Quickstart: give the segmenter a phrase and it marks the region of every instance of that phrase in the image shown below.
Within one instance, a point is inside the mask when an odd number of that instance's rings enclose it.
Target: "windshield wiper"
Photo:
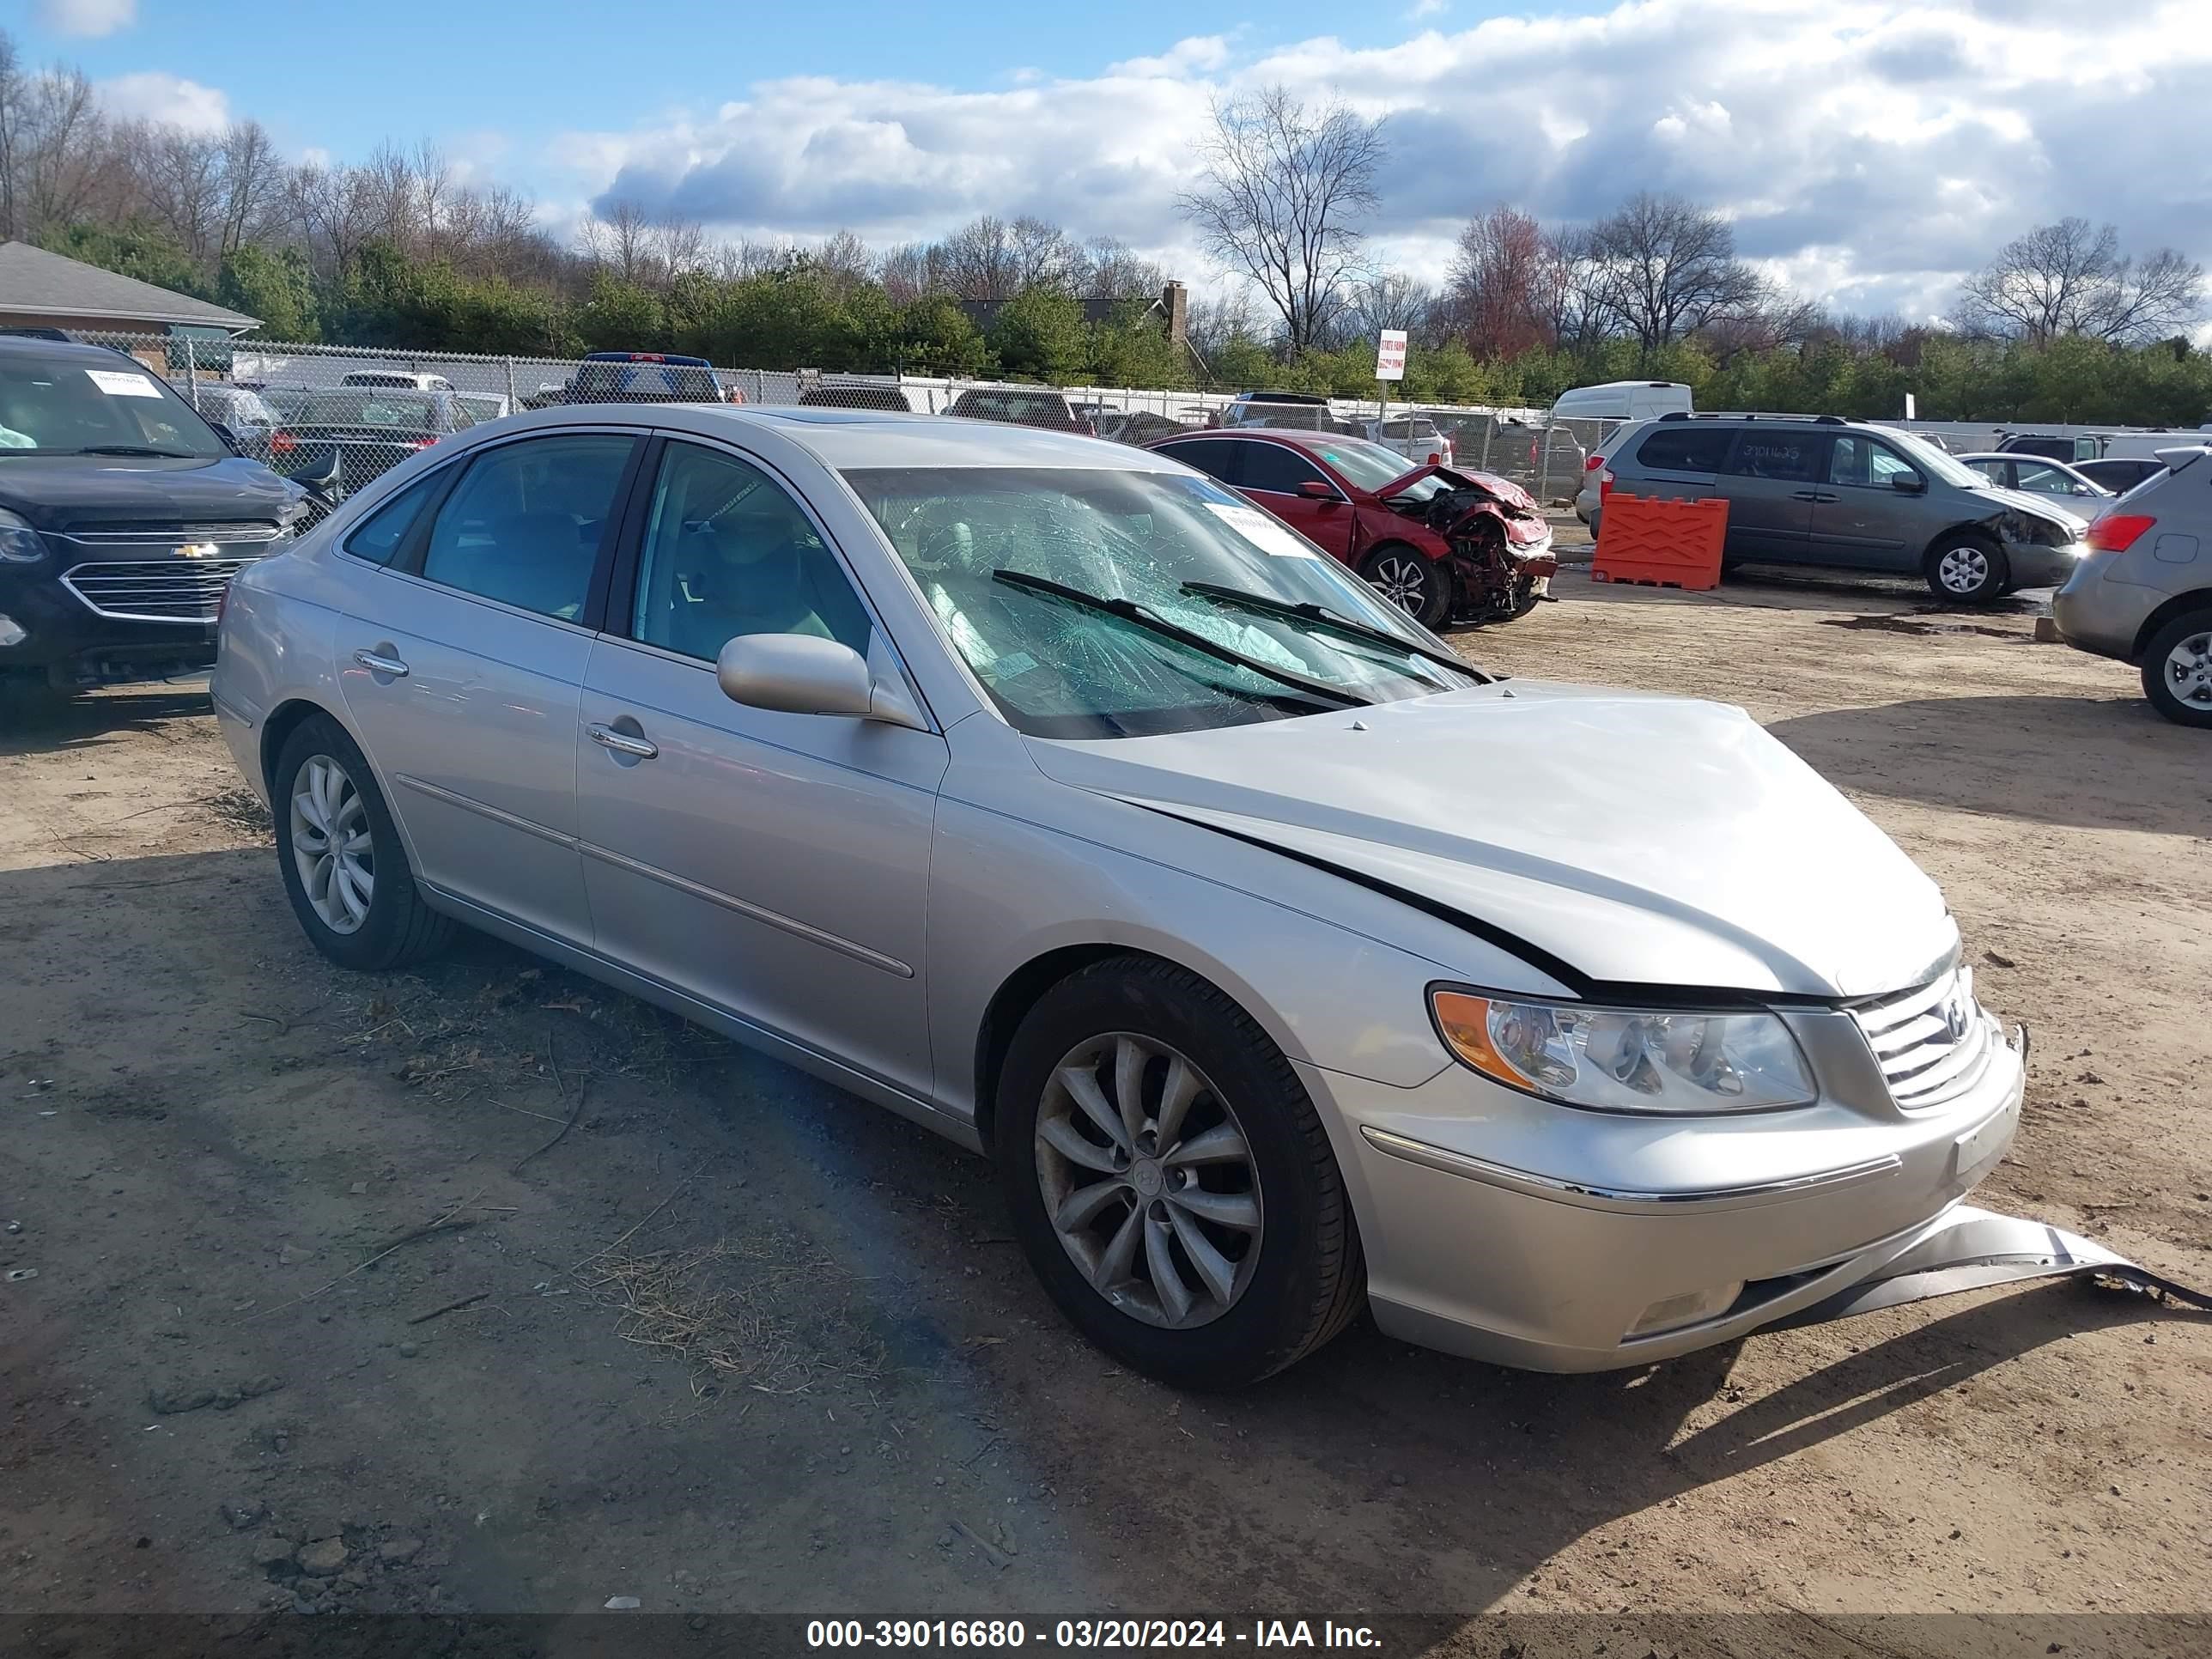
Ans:
[[[1371,700],[1340,686],[1275,666],[1223,645],[1164,618],[1127,599],[1106,598],[1019,571],[999,568],[992,572],[994,580],[1026,591],[1041,593],[1112,617],[1225,663],[1242,667],[1306,694],[1347,706],[1366,706]]]
[[[1311,601],[1295,603],[1206,581],[1187,581],[1181,586],[1183,592],[1222,601],[1260,613],[1300,620],[1317,629],[1383,647],[1472,676],[1481,683],[1489,684],[1493,678],[1474,665],[1451,653],[1437,651],[1381,629],[1340,616]]]
[[[83,447],[75,453],[81,454],[168,459],[195,459],[192,453],[141,445],[109,444]]]

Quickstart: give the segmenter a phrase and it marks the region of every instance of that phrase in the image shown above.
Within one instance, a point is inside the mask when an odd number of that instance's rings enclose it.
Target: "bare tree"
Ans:
[[[1213,106],[1213,132],[1203,148],[1198,187],[1179,198],[1179,210],[1194,223],[1210,255],[1256,283],[1282,319],[1286,343],[1295,355],[1315,344],[1343,303],[1347,283],[1358,268],[1362,235],[1358,221],[1377,204],[1376,178],[1388,150],[1379,126],[1339,104],[1311,110],[1277,85],[1249,96]]]
[[[662,280],[672,280],[679,274],[702,269],[706,260],[707,240],[702,225],[696,220],[671,214],[660,216],[653,226],[649,242],[651,261],[658,266]]]
[[[1126,242],[1109,235],[1086,239],[1080,250],[1074,286],[1084,297],[1120,300],[1157,300],[1164,288],[1168,278],[1162,266],[1137,254]]]
[[[1007,229],[1007,241],[1013,262],[1015,292],[1036,286],[1072,291],[1083,263],[1079,248],[1066,232],[1058,226],[1026,215],[1013,221]]]
[[[1720,216],[1674,196],[1638,192],[1613,214],[1591,227],[1589,251],[1601,276],[1601,302],[1621,330],[1649,353],[1754,307],[1763,296],[1764,286],[1755,271],[1735,258],[1733,231]]]
[[[100,112],[91,82],[81,70],[58,66],[37,76],[18,78],[17,113],[11,118],[14,184],[11,195],[18,234],[33,235],[51,226],[67,225],[83,216],[103,195],[112,195],[125,176],[111,126]]]
[[[928,246],[911,241],[888,250],[880,263],[877,275],[894,304],[905,305],[931,291],[933,272]]]
[[[839,293],[849,293],[874,279],[875,262],[862,239],[850,229],[839,229],[815,248],[810,258],[811,265],[825,285]]]
[[[932,289],[942,289],[963,300],[1000,302],[1012,298],[1021,287],[1022,264],[1008,226],[994,216],[982,216],[950,234],[927,250]]]
[[[1339,315],[1345,337],[1373,340],[1381,330],[1401,330],[1416,337],[1427,337],[1440,310],[1438,292],[1401,272],[1380,271],[1365,274],[1349,283],[1346,305]]]
[[[385,195],[367,170],[356,167],[309,167],[295,173],[287,191],[290,208],[308,248],[310,259],[325,276],[341,276],[351,264],[365,244],[386,233]]]
[[[2130,344],[2184,331],[2203,314],[2203,267],[2170,247],[2158,250],[2139,264],[2120,250],[2117,228],[2070,217],[2033,229],[2006,245],[1991,263],[1966,280],[1953,316],[1966,332],[2040,341],[2076,335]]]
[[[1472,352],[1486,358],[1509,358],[1553,342],[1559,331],[1557,271],[1545,232],[1534,217],[1502,203],[1467,224],[1459,235],[1449,278],[1449,304],[1455,328]]]

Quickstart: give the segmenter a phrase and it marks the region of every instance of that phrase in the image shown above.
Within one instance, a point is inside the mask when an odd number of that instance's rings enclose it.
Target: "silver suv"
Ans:
[[[2075,647],[2138,665],[2146,695],[2159,713],[2179,724],[2212,729],[2212,447],[2186,447],[2157,452],[2166,468],[2106,507],[2088,530],[2088,555],[2052,601],[2053,617],[2063,636]]]
[[[1937,598],[1957,603],[1986,603],[2016,587],[2054,585],[2069,579],[2081,554],[2086,518],[2046,500],[2002,488],[1939,449],[1896,429],[1828,416],[1669,415],[1648,423],[1620,445],[1608,459],[1612,492],[1675,499],[1724,497],[1729,505],[1724,560],[1921,574]]]

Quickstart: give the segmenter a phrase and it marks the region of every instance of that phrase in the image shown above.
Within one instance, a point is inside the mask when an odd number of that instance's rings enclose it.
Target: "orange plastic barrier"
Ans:
[[[1592,567],[1593,580],[1705,590],[1719,586],[1728,510],[1726,499],[1674,500],[1643,497],[1612,492],[1605,497]]]

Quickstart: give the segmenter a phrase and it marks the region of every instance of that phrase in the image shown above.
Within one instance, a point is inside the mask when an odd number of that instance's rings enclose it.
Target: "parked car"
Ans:
[[[1079,414],[1061,393],[1050,388],[995,388],[968,390],[957,396],[946,412],[954,416],[1097,436],[1094,424]]]
[[[2062,635],[2075,647],[2138,666],[2147,698],[2159,713],[2178,724],[2212,729],[2212,448],[2194,445],[2160,452],[2161,471],[2107,507],[2088,527],[2088,554],[2052,600],[2052,616]]]
[[[908,394],[897,387],[872,382],[829,382],[805,386],[797,400],[801,406],[828,406],[874,410],[902,413],[914,413]]]
[[[1358,422],[1362,436],[1415,463],[1432,463],[1447,466],[1454,465],[1454,443],[1440,430],[1432,417],[1417,412]]]
[[[702,357],[648,352],[599,351],[587,354],[563,392],[564,401],[572,404],[609,402],[629,403],[743,403],[742,392],[719,380],[708,362]]]
[[[1151,447],[1235,489],[1369,581],[1392,603],[1429,628],[1451,620],[1498,621],[1522,615],[1546,594],[1557,567],[1548,522],[1528,492],[1496,475],[1408,464],[1406,457],[1364,439],[1261,428],[1202,432],[1157,441]]]
[[[170,675],[206,666],[215,657],[215,621],[229,578],[289,538],[304,509],[303,492],[257,460],[235,454],[175,391],[128,356],[101,347],[22,336],[0,338],[0,689],[72,689],[83,684]]]
[[[2113,494],[2124,494],[2164,470],[2164,463],[2153,457],[2106,457],[2075,462],[2073,470]]]
[[[270,435],[271,463],[279,472],[294,475],[313,471],[335,453],[339,465],[342,493],[356,489],[403,459],[477,423],[456,394],[436,391],[356,387],[317,392],[299,401]]]
[[[1617,381],[1570,389],[1560,393],[1547,416],[1546,425],[1554,425],[1571,420],[1595,421],[1640,421],[1670,413],[1688,413],[1693,410],[1692,389],[1686,384],[1644,381]]]
[[[2021,1109],[2022,1057],[1978,1002],[1942,892],[1852,805],[1741,711],[1683,699],[1491,678],[1230,492],[1163,453],[994,425],[855,415],[835,422],[708,406],[553,410],[468,434],[409,461],[232,587],[214,687],[217,723],[246,778],[271,804],[277,875],[307,938],[343,968],[387,970],[431,954],[464,921],[780,1056],[993,1156],[1019,1246],[1066,1317],[1121,1364],[1181,1385],[1234,1386],[1292,1364],[1370,1307],[1387,1334],[1453,1352],[1553,1371],[1644,1366],[1810,1310],[1987,1217],[1953,1208],[2005,1155]]]
[[[1625,446],[1639,441],[1651,422],[1640,421],[1623,423],[1605,435],[1596,446],[1586,451],[1573,505],[1577,519],[1589,526],[1595,536],[1600,526],[1604,498],[1614,480],[1607,467],[1610,458]]]
[[[2081,472],[2076,466],[2030,453],[2009,453],[1959,454],[1956,459],[2000,487],[2059,497],[2080,513],[2092,515],[2113,492]]]
[[[1962,603],[1987,603],[2014,587],[2059,583],[2069,577],[2082,551],[2086,518],[2047,496],[1999,488],[1962,462],[1896,429],[1832,416],[1692,416],[1673,414],[1644,427],[1607,460],[1611,490],[1667,498],[1723,497],[1729,504],[1723,560],[1826,567],[1922,576],[1937,599]]]
[[[234,437],[241,453],[265,463],[270,459],[270,438],[278,417],[258,392],[250,389],[222,385],[195,385],[181,393],[204,419]]]
[[[349,371],[341,375],[339,385],[344,387],[369,387],[408,389],[429,392],[453,392],[455,389],[448,378],[435,374],[382,369]]]
[[[1313,394],[1269,391],[1249,391],[1240,393],[1221,412],[1218,425],[1225,428],[1262,428],[1359,435],[1359,428],[1334,416],[1328,398]]]
[[[471,416],[473,422],[481,422],[501,418],[514,411],[507,397],[503,394],[456,392],[456,398]]]
[[[1162,438],[1180,435],[1194,428],[1173,418],[1145,411],[1109,413],[1100,422],[1097,436],[1116,441],[1141,447]]]

